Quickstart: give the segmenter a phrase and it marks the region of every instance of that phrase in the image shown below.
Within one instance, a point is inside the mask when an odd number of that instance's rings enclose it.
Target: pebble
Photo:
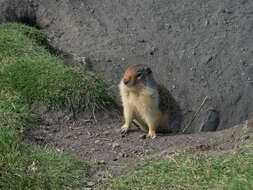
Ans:
[[[206,26],[209,25],[209,20],[206,20],[205,23]]]
[[[86,186],[87,185],[89,187],[91,187],[95,185],[95,183],[93,182],[87,182]]]
[[[111,133],[108,131],[104,131],[103,134],[105,135],[109,135]]]
[[[123,153],[121,151],[118,155],[119,157],[123,157]]]
[[[112,149],[114,150],[119,147],[121,146],[117,143],[115,142],[113,143],[112,144]]]
[[[208,55],[205,56],[201,58],[201,62],[202,64],[206,64],[210,62],[212,60],[212,56]]]

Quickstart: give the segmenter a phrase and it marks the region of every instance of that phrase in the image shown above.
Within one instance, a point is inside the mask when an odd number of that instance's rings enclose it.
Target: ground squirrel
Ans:
[[[179,106],[169,91],[162,85],[156,82],[153,77],[152,72],[150,68],[144,65],[137,65],[127,68],[121,81],[119,85],[120,94],[123,105],[123,111],[125,122],[121,128],[121,132],[124,133],[128,132],[129,127],[132,122],[138,126],[142,131],[148,132],[148,136],[152,138],[156,138],[156,132],[176,132],[180,129],[181,117],[180,110]]]

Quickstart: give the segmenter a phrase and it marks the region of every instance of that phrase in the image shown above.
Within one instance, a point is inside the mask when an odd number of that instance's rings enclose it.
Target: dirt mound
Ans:
[[[114,85],[116,92],[116,85],[119,81],[123,69],[130,65],[138,63],[149,65],[153,70],[156,78],[168,87],[181,105],[186,120],[192,117],[205,97],[211,98],[205,104],[188,131],[197,131],[203,122],[208,116],[208,110],[213,108],[220,113],[220,123],[218,129],[228,128],[241,122],[253,114],[253,105],[251,101],[253,97],[253,71],[252,56],[253,50],[252,27],[253,19],[252,15],[253,1],[247,0],[215,0],[211,1],[205,0],[187,0],[179,1],[175,0],[139,1],[89,0],[85,1],[77,0],[13,0],[1,0],[0,5],[1,10],[0,17],[0,22],[11,21],[19,21],[40,27],[48,33],[54,46],[64,52],[81,57],[88,57],[93,69],[103,73]]]
[[[144,156],[164,157],[165,155],[189,148],[198,151],[216,152],[221,154],[237,146],[250,141],[253,137],[253,122],[248,122],[223,131],[194,134],[178,134],[180,135],[171,134],[159,136],[155,139],[146,138],[146,134],[133,126],[127,136],[122,137],[119,131],[122,124],[121,116],[117,111],[98,113],[94,115],[90,113],[81,113],[77,116],[77,120],[72,120],[72,115],[67,112],[61,111],[50,110],[45,106],[35,106],[34,110],[40,118],[40,124],[39,128],[33,129],[25,134],[25,139],[28,144],[32,144],[55,148],[59,151],[70,153],[78,158],[86,161],[92,163],[91,175],[95,178],[100,178],[108,175],[115,174],[119,175],[124,174],[123,168],[128,167],[135,167],[137,163],[137,159]]]

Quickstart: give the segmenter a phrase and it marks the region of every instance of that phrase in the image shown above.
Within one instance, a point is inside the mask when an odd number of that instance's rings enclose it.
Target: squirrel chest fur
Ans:
[[[144,131],[148,132],[148,136],[152,138],[156,137],[156,132],[169,132],[169,126],[172,115],[178,111],[179,111],[179,107],[174,99],[168,90],[163,86],[159,84],[154,80],[151,69],[143,65],[136,65],[128,68],[125,72],[123,78],[120,83],[119,86],[121,98],[123,105],[124,116],[125,122],[121,129],[121,132],[127,132],[131,123],[134,122],[138,127]]]

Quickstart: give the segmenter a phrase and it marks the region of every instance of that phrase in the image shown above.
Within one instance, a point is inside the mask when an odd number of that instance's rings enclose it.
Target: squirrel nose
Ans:
[[[129,82],[129,80],[124,79],[124,81],[123,81],[126,86]]]

